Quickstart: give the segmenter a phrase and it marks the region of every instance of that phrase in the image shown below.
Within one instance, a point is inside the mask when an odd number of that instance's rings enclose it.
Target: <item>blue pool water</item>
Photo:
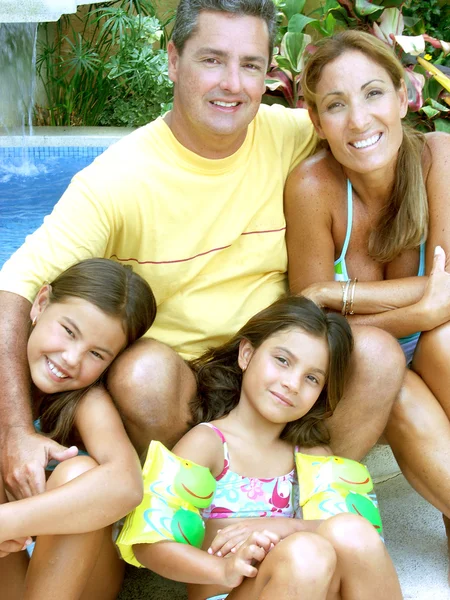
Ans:
[[[10,147],[6,148],[0,147],[0,267],[23,242],[25,237],[40,226],[45,215],[49,214],[69,183],[74,174],[92,162],[94,158],[104,151],[105,147],[34,147],[23,149]]]

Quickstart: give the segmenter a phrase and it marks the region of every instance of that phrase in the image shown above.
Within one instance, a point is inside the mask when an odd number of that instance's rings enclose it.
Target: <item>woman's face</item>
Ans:
[[[401,122],[407,111],[407,92],[403,81],[400,90],[396,90],[388,72],[378,64],[359,51],[348,51],[325,66],[316,89],[316,111],[311,110],[310,114],[317,131],[322,138],[327,140],[331,151],[337,161],[349,170],[359,173],[368,173],[391,167],[395,162],[403,136]]]
[[[32,381],[40,391],[48,394],[85,388],[96,381],[126,344],[126,337],[120,320],[107,314],[86,300],[74,297],[68,297],[62,302],[50,303],[48,297],[49,286],[44,286],[38,294],[31,311],[31,319],[36,320],[28,341],[27,352]]]

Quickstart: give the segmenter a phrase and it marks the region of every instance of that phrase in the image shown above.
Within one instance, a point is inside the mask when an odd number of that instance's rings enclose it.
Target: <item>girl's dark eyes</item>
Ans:
[[[315,384],[319,384],[320,383],[318,379],[314,376],[312,375],[308,375],[308,379]]]
[[[62,326],[68,334],[69,336],[74,337],[74,334],[67,326],[63,325]]]
[[[103,360],[103,356],[97,352],[95,351],[91,351],[91,352],[95,357],[100,359]]]
[[[372,90],[368,92],[368,97],[373,97],[377,96],[382,95],[382,91],[380,90]]]
[[[284,365],[288,365],[288,363],[287,359],[281,356],[276,356],[278,357],[275,357],[278,362]]]

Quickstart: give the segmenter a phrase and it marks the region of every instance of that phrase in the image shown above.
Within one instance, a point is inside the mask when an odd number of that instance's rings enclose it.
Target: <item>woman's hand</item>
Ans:
[[[32,539],[29,537],[25,538],[21,538],[14,540],[8,540],[0,543],[0,559],[8,555],[13,552],[18,552],[26,549],[26,547],[32,543]]]
[[[224,557],[231,553],[236,553],[236,552],[255,530],[249,522],[230,525],[218,531],[208,550],[208,553],[220,557]],[[260,533],[272,539],[272,542],[274,546],[280,540],[279,536],[265,529]]]
[[[230,554],[228,558],[223,560],[224,572],[224,578],[223,583],[226,587],[235,588],[239,586],[245,577],[251,578],[257,576],[257,568],[254,563],[261,563],[271,549],[279,540],[278,536],[270,532],[253,532],[245,541],[241,543],[239,548],[235,554]]]
[[[433,265],[422,299],[418,303],[424,316],[423,320],[426,325],[425,330],[431,330],[450,320],[450,275],[445,269],[446,256],[444,251],[441,246],[436,246],[434,254]]]

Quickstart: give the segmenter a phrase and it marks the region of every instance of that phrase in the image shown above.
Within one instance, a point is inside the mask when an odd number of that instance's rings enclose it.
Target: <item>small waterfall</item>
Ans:
[[[21,135],[23,140],[22,149],[22,159],[19,164],[1,165],[3,170],[8,167],[14,172],[25,175],[32,174],[35,169],[29,162],[26,147],[26,137],[33,134],[33,112],[36,82],[36,49],[37,23],[0,23],[0,127],[6,131],[6,135]]]

